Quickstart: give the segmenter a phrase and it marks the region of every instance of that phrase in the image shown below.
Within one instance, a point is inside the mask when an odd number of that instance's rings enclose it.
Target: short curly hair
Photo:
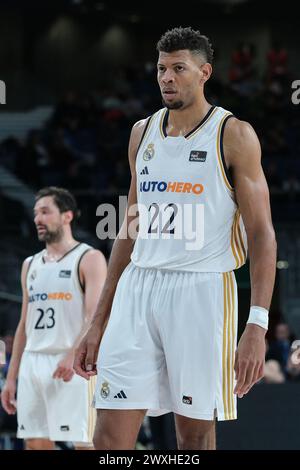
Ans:
[[[207,37],[201,34],[200,31],[194,30],[190,27],[176,27],[164,33],[160,39],[157,44],[157,50],[160,52],[167,52],[167,53],[186,49],[190,51],[195,54],[200,54],[204,57],[206,62],[212,64],[214,51],[213,50],[212,45]]]

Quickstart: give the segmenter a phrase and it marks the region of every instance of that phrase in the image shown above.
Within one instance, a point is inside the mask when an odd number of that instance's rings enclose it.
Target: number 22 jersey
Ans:
[[[234,189],[231,184],[224,160],[222,143],[225,123],[233,114],[220,107],[212,106],[200,124],[186,136],[171,137],[166,134],[166,127],[168,119],[168,109],[162,109],[149,118],[137,154],[136,162],[137,184],[137,196],[139,211],[139,231],[131,258],[132,262],[138,267],[201,272],[227,272],[238,268],[244,264],[246,259],[246,237],[244,225],[235,198]]]

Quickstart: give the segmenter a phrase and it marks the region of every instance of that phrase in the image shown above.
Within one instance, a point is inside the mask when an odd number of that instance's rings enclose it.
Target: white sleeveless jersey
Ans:
[[[242,266],[246,259],[246,238],[244,226],[235,200],[234,189],[230,184],[223,156],[222,140],[225,123],[232,114],[220,107],[212,107],[199,125],[186,136],[171,137],[167,135],[165,129],[168,118],[168,110],[164,108],[155,113],[148,121],[136,158],[137,186],[137,194],[139,213],[139,231],[131,258],[132,262],[139,267],[202,272],[227,272]]]
[[[79,278],[79,264],[82,257],[91,247],[85,243],[80,243],[56,262],[45,262],[43,257],[45,250],[33,256],[27,273],[26,285],[29,298],[26,321],[26,333],[27,339],[25,351],[38,352],[55,354],[63,352],[72,347],[82,328],[84,320],[83,290]]]

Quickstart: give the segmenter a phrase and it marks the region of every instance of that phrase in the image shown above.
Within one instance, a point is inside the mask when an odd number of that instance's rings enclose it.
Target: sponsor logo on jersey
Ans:
[[[154,156],[155,152],[154,148],[154,144],[153,143],[149,143],[147,147],[143,154],[143,158],[146,162],[147,161],[151,160]]]
[[[40,293],[34,294],[29,296],[29,303],[38,301],[57,300],[64,300],[68,301],[72,300],[72,293],[68,292],[56,292],[52,293]]]
[[[62,278],[70,278],[71,276],[71,270],[61,270],[59,273],[59,277]]]
[[[192,405],[192,397],[186,396],[183,395],[182,401],[183,403],[188,405]]]
[[[189,161],[194,162],[205,162],[206,160],[207,153],[208,152],[204,151],[193,150],[190,152]]]
[[[109,396],[110,392],[110,390],[108,382],[103,382],[101,388],[101,397],[105,399]]]
[[[69,431],[70,429],[71,428],[67,425],[62,425],[61,427],[60,425],[60,430],[63,431]]]
[[[199,183],[193,184],[189,182],[176,182],[154,181],[145,181],[140,183],[140,192],[152,192],[156,191],[163,192],[190,193],[194,194],[199,195],[204,191],[204,186]]]
[[[147,166],[146,165],[140,173],[140,175],[148,175],[149,173]]]
[[[127,399],[127,397],[124,391],[122,390],[114,396],[114,398],[125,399]]]

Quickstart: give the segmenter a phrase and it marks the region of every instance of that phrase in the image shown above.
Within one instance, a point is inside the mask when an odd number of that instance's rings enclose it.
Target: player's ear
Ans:
[[[73,212],[71,211],[67,211],[63,213],[64,222],[67,224],[70,224],[73,219]]]
[[[202,64],[200,70],[201,74],[200,79],[200,83],[203,84],[209,79],[212,73],[212,68],[211,64],[207,63],[203,63],[205,64]]]

